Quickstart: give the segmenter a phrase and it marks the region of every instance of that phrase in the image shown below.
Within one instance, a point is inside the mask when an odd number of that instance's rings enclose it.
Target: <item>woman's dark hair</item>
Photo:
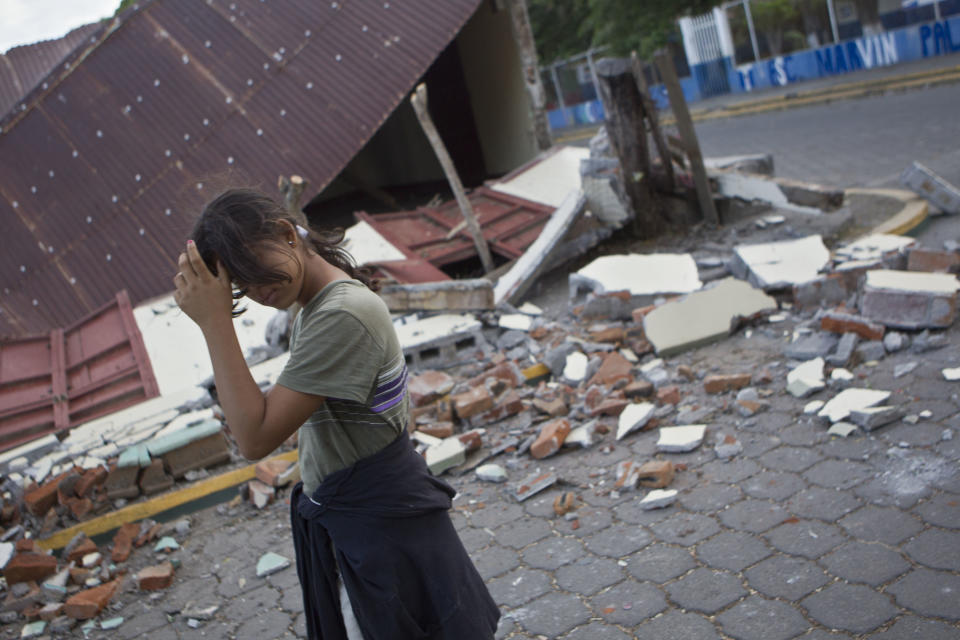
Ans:
[[[205,206],[192,231],[191,238],[195,243],[202,258],[212,273],[217,274],[217,260],[225,266],[233,282],[239,286],[232,294],[236,300],[246,295],[243,285],[285,282],[289,278],[283,272],[266,268],[259,262],[255,250],[264,243],[282,241],[287,228],[283,221],[297,229],[298,221],[279,204],[269,197],[255,189],[237,188],[226,190]],[[323,231],[308,229],[306,238],[314,250],[324,259],[373,290],[378,290],[378,283],[372,279],[369,268],[357,267],[348,252],[338,245],[343,241],[344,233],[342,229]],[[235,302],[233,316],[241,314],[245,309],[238,309]]]

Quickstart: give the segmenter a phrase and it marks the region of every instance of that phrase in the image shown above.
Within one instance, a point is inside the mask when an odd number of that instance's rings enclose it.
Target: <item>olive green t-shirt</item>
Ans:
[[[402,351],[386,305],[377,295],[357,280],[339,280],[328,284],[304,306],[294,323],[291,333],[289,359],[276,383],[299,392],[326,397],[325,403],[299,428],[299,463],[305,491],[311,496],[325,477],[381,450],[393,441],[407,426],[409,403],[407,392],[407,369]]]

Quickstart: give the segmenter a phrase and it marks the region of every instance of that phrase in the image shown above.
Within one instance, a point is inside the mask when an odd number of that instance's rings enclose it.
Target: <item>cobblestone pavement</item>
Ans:
[[[771,370],[769,410],[746,419],[731,408],[733,395],[705,395],[701,382],[678,379],[686,405],[709,410],[707,442],[687,454],[655,454],[656,429],[634,434],[615,444],[612,433],[590,449],[564,452],[540,462],[524,457],[509,465],[510,482],[503,485],[479,483],[471,474],[450,480],[459,491],[451,517],[504,616],[497,637],[614,640],[629,638],[764,640],[854,638],[946,640],[960,638],[960,384],[944,382],[940,369],[960,361],[959,329],[949,331],[950,346],[920,355],[905,351],[853,369],[858,385],[893,391],[892,400],[912,414],[933,413],[915,424],[904,422],[845,439],[828,436],[825,426],[802,413],[805,402],[784,393],[786,363],[780,352],[792,322],[763,326],[668,360],[669,370],[686,363],[700,374]],[[127,591],[102,618],[122,614],[124,622],[117,631],[94,631],[90,638],[230,638],[258,640],[304,637],[302,604],[294,566],[263,579],[254,575],[258,556],[270,550],[293,559],[286,504],[282,500],[260,513],[247,505],[213,508],[195,514],[178,556],[181,562],[173,586],[150,597]],[[616,462],[630,457],[643,461],[657,456],[688,465],[672,483],[681,493],[675,506],[651,511],[639,509],[640,493],[610,494]],[[563,483],[519,504],[510,492],[517,480],[539,467],[554,469]],[[573,490],[582,502],[573,521],[554,515],[552,505],[559,492]],[[741,440],[745,451],[728,461],[717,459],[712,445],[726,433]],[[188,605],[220,607],[211,620],[190,623],[184,614]],[[894,377],[895,366],[911,361],[920,364],[909,376]],[[826,400],[837,391],[829,388],[812,397]],[[676,413],[660,422],[673,424]]]

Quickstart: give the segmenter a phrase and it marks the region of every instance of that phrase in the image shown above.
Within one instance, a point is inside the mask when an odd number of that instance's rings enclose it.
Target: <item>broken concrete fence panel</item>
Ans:
[[[905,236],[890,234],[873,234],[857,240],[847,245],[834,250],[834,259],[839,262],[859,261],[858,262],[880,261],[894,254],[901,254],[916,244],[916,239]]]
[[[841,367],[837,367],[831,371],[830,378],[832,384],[838,384],[843,385],[854,380],[855,376],[848,370]]]
[[[703,289],[659,306],[643,318],[644,333],[660,357],[670,355],[714,341],[729,335],[742,320],[753,318],[765,313],[776,311],[777,303],[773,298],[745,282],[731,277],[712,283]]]
[[[660,508],[664,508],[673,504],[676,500],[678,493],[676,490],[668,489],[653,489],[640,501],[639,505],[642,510],[650,510]]]
[[[763,202],[781,209],[811,214],[820,214],[825,211],[832,211],[843,205],[844,191],[815,184],[733,171],[719,171],[711,176],[716,183],[718,194],[728,198],[735,198],[749,202]]]
[[[656,407],[653,403],[645,402],[640,403],[634,403],[627,405],[619,415],[616,440],[621,440],[627,435],[635,431],[642,429],[649,421],[653,417]]]
[[[456,437],[452,437],[444,440],[439,444],[433,446],[427,449],[425,456],[427,466],[431,473],[436,476],[453,467],[461,464],[466,461],[467,446]]]
[[[827,434],[847,438],[858,430],[857,426],[849,422],[844,421],[840,421],[833,424],[827,432]]]
[[[957,290],[960,286],[956,276],[949,274],[885,270],[867,271],[860,302],[860,309],[863,316],[891,327],[908,329],[947,328],[952,324],[956,316],[956,306]]]
[[[474,360],[477,351],[487,344],[482,332],[482,323],[473,316],[465,314],[442,314],[409,322],[395,326],[398,337],[405,356],[411,369],[418,370],[444,365],[451,365]]]
[[[904,416],[904,412],[901,408],[893,406],[880,406],[860,409],[854,409],[849,412],[848,420],[866,431],[871,431],[896,421]]]
[[[848,419],[851,411],[869,408],[883,402],[891,395],[888,391],[855,388],[844,390],[827,402],[817,415],[833,423]]]
[[[686,425],[660,428],[659,433],[659,438],[656,445],[658,451],[665,452],[687,452],[696,449],[702,442],[706,432],[706,425]]]
[[[794,240],[738,246],[734,248],[734,259],[731,263],[732,270],[740,277],[742,273],[753,285],[763,289],[781,289],[795,286],[816,279],[829,262],[830,256],[819,234]]]
[[[546,489],[555,484],[559,479],[555,473],[547,471],[543,472],[538,470],[523,479],[515,488],[514,494],[517,501],[521,502]]]
[[[569,284],[572,298],[576,298],[580,290],[585,290],[598,294],[617,292],[627,292],[632,296],[688,293],[699,290],[702,286],[695,261],[690,254],[629,254],[601,256],[569,276]]]
[[[535,239],[507,272],[498,279],[494,287],[494,302],[496,306],[504,302],[515,304],[520,300],[535,280],[549,265],[551,256],[583,210],[586,200],[578,188],[568,192]]]
[[[900,182],[909,188],[945,213],[955,215],[960,213],[960,189],[919,162],[914,161],[900,176]]]
[[[529,331],[532,326],[533,320],[529,315],[518,313],[513,314],[505,314],[500,316],[498,320],[498,325],[501,329],[520,331]]]
[[[491,310],[495,308],[493,284],[489,279],[477,278],[410,284],[400,284],[384,285],[378,293],[391,311],[397,312],[420,311],[476,311]]]

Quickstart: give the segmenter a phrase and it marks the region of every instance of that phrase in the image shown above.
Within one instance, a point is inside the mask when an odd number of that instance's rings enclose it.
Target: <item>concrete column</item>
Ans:
[[[735,57],[735,50],[732,33],[726,11],[718,6],[713,9],[714,19],[716,26],[722,53],[724,57],[729,57],[732,61]]]
[[[691,17],[681,17],[678,21],[688,65],[691,68],[704,61],[701,60],[694,33],[693,20]]]
[[[752,49],[755,57],[755,61],[759,61],[759,50],[755,27],[753,20],[750,2],[752,0],[743,0],[743,5],[745,12],[746,20],[751,40]]]

